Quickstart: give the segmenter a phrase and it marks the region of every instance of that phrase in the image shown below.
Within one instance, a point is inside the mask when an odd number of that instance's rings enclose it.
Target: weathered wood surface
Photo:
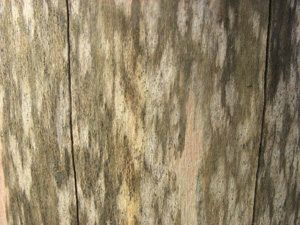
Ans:
[[[72,88],[72,99],[75,163],[77,170],[79,209],[79,221],[83,224],[246,224],[251,224],[252,218],[256,175],[263,109],[263,97],[268,17],[268,1],[134,1],[70,1],[71,72]]]
[[[6,218],[8,224],[70,224],[76,222],[76,207],[70,133],[70,107],[69,100],[67,22],[66,2],[62,1],[0,1],[0,8],[0,55],[0,104],[1,112],[0,116],[2,159],[3,168],[5,179],[5,188],[6,202]]]
[[[256,197],[255,220],[255,224],[300,224],[300,134],[300,26],[300,1],[272,1],[271,19],[270,24],[271,27],[269,49],[267,81],[266,86],[266,103],[263,135],[262,150],[260,158],[260,165],[258,175],[258,185]]]
[[[6,210],[5,203],[6,205],[5,197],[6,199],[5,188],[4,175],[3,171],[2,160],[2,152],[1,139],[0,141],[0,224],[5,225],[7,224],[6,215]]]
[[[299,1],[217,0],[171,0],[161,1],[131,0],[87,1],[81,0],[59,1],[13,1],[0,1],[0,132],[1,137],[0,146],[5,183],[1,179],[0,166],[0,187],[5,193],[6,219],[8,224],[130,224],[252,224],[299,224],[299,159],[300,155],[299,130],[300,91],[299,76],[300,5]],[[74,169],[72,153],[74,147]]]

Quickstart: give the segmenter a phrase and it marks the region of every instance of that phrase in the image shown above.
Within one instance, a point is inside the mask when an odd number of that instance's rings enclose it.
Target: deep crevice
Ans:
[[[69,4],[68,0],[66,0],[67,18],[67,34],[68,54],[68,69],[69,89],[69,97],[70,119],[70,130],[71,146],[72,160],[74,176],[74,180],[75,184],[74,183],[75,188],[76,208],[76,214],[77,224],[79,224],[79,209],[78,196],[77,183],[76,168],[75,164],[74,147],[73,131],[72,116],[72,99],[71,80],[71,71],[70,48],[70,21],[69,17],[70,15]]]
[[[261,130],[259,147],[258,156],[258,162],[257,167],[255,184],[254,197],[253,209],[252,220],[252,225],[254,225],[256,213],[255,215],[256,207],[256,199],[258,184],[258,178],[261,165],[262,150],[264,130],[265,117],[266,105],[267,82],[268,69],[269,65],[269,59],[270,43],[270,39],[272,12],[272,0],[269,0],[269,6],[268,25],[267,30],[266,49],[265,67],[264,76],[264,82],[263,101],[263,110],[262,115]]]

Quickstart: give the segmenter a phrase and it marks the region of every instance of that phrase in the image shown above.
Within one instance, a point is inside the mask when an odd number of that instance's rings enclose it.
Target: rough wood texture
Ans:
[[[13,224],[168,224],[300,224],[300,210],[300,147],[299,137],[300,87],[299,69],[300,61],[300,1],[218,0],[104,0],[96,1],[74,0],[65,1],[9,0],[0,2],[0,164],[0,222]]]
[[[300,137],[300,65],[300,1],[272,1],[271,20],[271,28],[269,48],[269,63],[266,87],[266,104],[263,134],[262,150],[260,160],[258,179],[258,185],[256,197],[255,220],[256,224],[300,224]]]
[[[4,176],[2,162],[2,149],[1,138],[0,140],[0,223],[1,225],[5,225],[7,224],[6,215],[5,197],[6,197],[5,191],[5,187]]]
[[[76,222],[76,207],[71,152],[68,78],[67,15],[65,1],[32,1],[0,1],[0,47],[1,51],[0,60],[0,118],[2,154],[2,161],[5,179],[6,217],[8,224],[71,224]]]
[[[210,1],[206,0],[200,1],[85,1],[70,1],[71,72],[72,84],[72,100],[75,160],[77,170],[79,209],[79,220],[81,224],[250,224],[252,220],[255,184],[263,109],[263,94],[268,15],[268,1]]]

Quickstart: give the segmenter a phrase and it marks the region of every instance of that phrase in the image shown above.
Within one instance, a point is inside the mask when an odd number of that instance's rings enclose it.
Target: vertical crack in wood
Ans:
[[[261,131],[259,147],[258,156],[258,160],[257,167],[255,184],[254,195],[253,206],[252,221],[252,225],[254,224],[255,220],[256,203],[256,199],[258,184],[258,178],[261,164],[262,150],[263,139],[264,131],[263,133],[264,127],[265,118],[266,104],[267,84],[267,78],[269,62],[270,41],[271,26],[272,12],[272,0],[269,0],[269,5],[268,24],[267,30],[266,47],[266,57],[265,62],[264,81],[263,101],[262,121],[261,124]]]
[[[69,113],[70,119],[70,132],[71,144],[72,160],[74,176],[74,180],[75,184],[74,183],[75,188],[76,206],[76,210],[77,224],[79,224],[79,207],[78,198],[77,183],[76,168],[75,164],[74,147],[73,133],[72,114],[72,99],[71,80],[71,66],[70,53],[71,55],[70,49],[71,51],[70,42],[70,13],[68,0],[66,0],[67,18],[67,34],[68,54],[68,68],[69,88],[69,101],[70,115]]]

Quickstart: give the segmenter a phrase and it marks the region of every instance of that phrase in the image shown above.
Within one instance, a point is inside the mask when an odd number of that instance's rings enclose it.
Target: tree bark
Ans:
[[[8,224],[236,224],[299,224],[299,219],[299,129],[300,92],[299,73],[299,35],[300,1],[216,0],[211,1],[175,0],[158,1],[134,0],[87,1],[79,0],[53,1],[30,1],[3,1],[0,5],[0,69],[0,125],[2,160],[4,181],[0,179],[0,188],[4,187],[6,218]]]

